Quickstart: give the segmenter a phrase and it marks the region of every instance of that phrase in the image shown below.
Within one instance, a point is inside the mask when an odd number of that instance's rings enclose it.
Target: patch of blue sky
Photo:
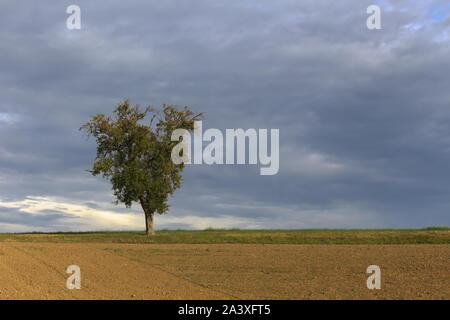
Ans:
[[[17,120],[17,116],[9,113],[6,113],[0,112],[0,122],[13,123]]]
[[[429,20],[433,22],[438,22],[444,20],[449,17],[450,17],[450,3],[432,3],[429,8],[427,15]]]

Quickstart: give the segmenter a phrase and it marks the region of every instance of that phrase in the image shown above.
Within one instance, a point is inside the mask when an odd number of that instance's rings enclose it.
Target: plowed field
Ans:
[[[124,244],[102,243],[50,243],[0,242],[0,299],[450,299],[450,250],[448,245],[336,245],[256,244]],[[81,270],[81,290],[69,290],[66,286],[66,268],[70,265],[78,265]],[[376,264],[381,268],[382,289],[378,290],[369,290],[366,285],[368,266]]]

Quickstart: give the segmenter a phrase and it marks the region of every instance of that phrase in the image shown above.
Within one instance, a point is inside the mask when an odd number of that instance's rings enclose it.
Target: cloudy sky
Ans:
[[[126,229],[144,229],[144,217],[138,205],[130,209],[112,204],[113,199],[109,183],[86,172],[95,157],[95,142],[84,138],[78,128],[95,113],[109,113],[121,99],[128,98],[135,104],[159,106],[163,103],[185,105],[206,113],[204,128],[280,128],[280,169],[277,175],[261,176],[257,165],[193,165],[186,168],[184,185],[171,199],[172,209],[168,215],[156,217],[157,228],[204,228],[208,227],[269,228],[403,228],[450,224],[450,6],[447,0],[398,0],[392,1],[360,0],[213,0],[121,1],[117,0],[25,1],[1,0],[0,10],[0,232]],[[381,31],[366,28],[367,7],[372,4],[381,6]],[[73,3],[81,8],[81,30],[66,29],[67,7]]]

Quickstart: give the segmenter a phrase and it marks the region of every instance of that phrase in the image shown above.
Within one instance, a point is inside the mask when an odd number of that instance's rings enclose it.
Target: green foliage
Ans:
[[[181,174],[185,164],[174,164],[171,159],[171,150],[179,141],[171,141],[171,134],[176,129],[193,130],[194,121],[202,117],[202,113],[196,115],[187,107],[181,110],[174,106],[164,105],[161,112],[150,107],[143,110],[137,105],[132,107],[127,99],[117,106],[112,117],[100,113],[94,116],[80,128],[89,136],[95,137],[97,144],[97,152],[96,159],[90,171],[94,176],[100,175],[110,181],[116,198],[116,205],[120,202],[129,207],[135,202],[140,202],[145,211],[161,213],[166,213],[169,208],[168,202],[169,196],[183,183]]]
[[[444,230],[450,230],[450,226],[448,226],[442,225],[444,226],[431,226],[424,229],[427,230],[437,230],[435,231]]]

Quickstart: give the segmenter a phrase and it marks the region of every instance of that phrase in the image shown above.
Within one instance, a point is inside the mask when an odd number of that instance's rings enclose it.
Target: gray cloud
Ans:
[[[0,95],[0,192],[2,201],[20,201],[29,196],[59,197],[88,207],[127,212],[121,207],[113,208],[109,184],[85,172],[96,153],[93,141],[86,141],[78,129],[93,113],[110,112],[119,99],[130,98],[134,103],[158,105],[165,103],[187,105],[206,113],[205,127],[226,128],[279,128],[281,136],[280,172],[277,176],[262,177],[255,166],[193,166],[186,168],[185,186],[174,195],[171,215],[182,218],[189,216],[236,219],[238,227],[415,227],[449,224],[450,156],[449,121],[450,51],[450,9],[445,1],[378,1],[382,9],[382,30],[369,31],[365,25],[367,7],[372,1],[274,1],[215,2],[199,0],[189,2],[173,1],[128,1],[126,5],[118,1],[77,1],[82,10],[82,31],[70,31],[65,28],[65,8],[73,2],[41,1],[27,4],[4,0],[0,6]],[[43,221],[9,208],[15,211],[16,220],[12,220],[13,211],[0,212],[0,217],[27,229],[42,227]],[[44,216],[64,229],[90,227],[52,213]],[[186,226],[184,219],[167,226]]]

